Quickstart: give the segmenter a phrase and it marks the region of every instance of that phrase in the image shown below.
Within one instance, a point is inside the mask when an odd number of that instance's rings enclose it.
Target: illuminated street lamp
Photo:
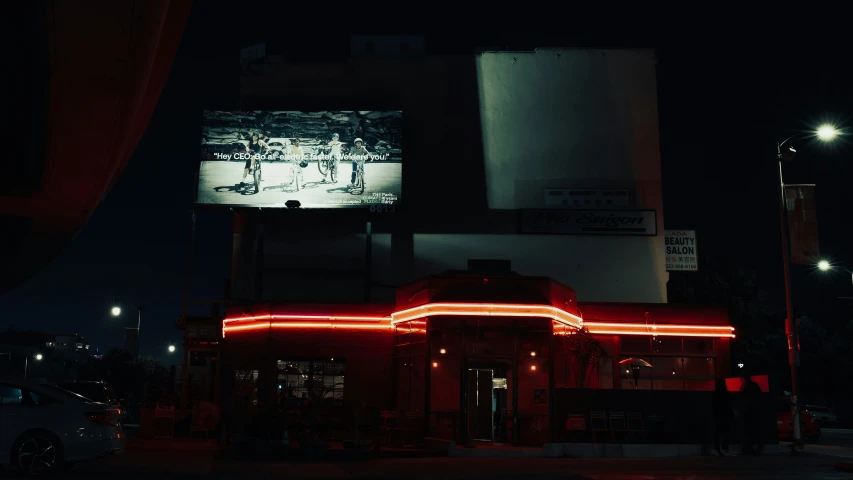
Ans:
[[[140,340],[141,314],[143,307],[142,305],[137,306],[137,305],[130,303],[138,312],[137,334],[136,357],[137,364],[139,360]],[[111,310],[111,314],[116,317],[121,316],[122,310],[117,299],[114,299],[114,304]]]
[[[27,379],[28,359],[31,355],[26,355],[25,357],[24,372],[24,377],[25,381]],[[38,353],[34,355],[32,355],[37,361],[41,361],[43,357],[42,354]]]
[[[831,141],[840,133],[838,129],[831,125],[826,124],[819,127],[816,133],[819,139],[823,141]]]
[[[783,161],[791,161],[797,152],[790,144],[786,150],[781,149],[787,142],[802,135],[795,134],[780,142],[777,142],[777,154],[778,172],[780,229],[781,233],[786,310],[786,332],[788,339],[788,359],[791,370],[791,403],[793,418],[792,422],[794,438],[793,446],[796,447],[802,444],[800,427],[798,402],[799,383],[797,365],[798,334],[794,314],[791,295],[790,278],[790,263],[786,221],[785,186],[783,179],[782,168]],[[827,142],[832,140],[840,134],[839,130],[831,125],[825,124],[820,126],[812,134],[821,141]]]
[[[168,348],[168,352],[170,353],[174,353],[176,349],[177,348],[173,345],[169,345]]]
[[[843,267],[836,266],[825,260],[820,260],[817,264],[817,268],[822,271],[826,272],[831,270],[835,268],[839,268],[851,274],[851,282],[853,282],[853,270],[848,269]]]

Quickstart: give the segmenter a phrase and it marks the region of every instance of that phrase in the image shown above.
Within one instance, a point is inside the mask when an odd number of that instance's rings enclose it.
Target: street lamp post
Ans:
[[[24,381],[27,377],[28,365],[28,359],[31,355],[27,353],[24,357],[25,362],[24,363]],[[41,361],[43,359],[43,355],[41,353],[37,353],[32,355],[37,361]],[[6,355],[11,363],[12,356],[12,352],[2,352],[0,355]]]
[[[789,141],[799,135],[794,135],[782,141],[777,143],[777,158],[778,168],[780,231],[781,235],[786,309],[786,317],[785,326],[788,343],[788,359],[791,372],[791,391],[792,425],[794,437],[793,443],[795,447],[801,444],[801,431],[799,418],[798,395],[799,391],[798,360],[798,350],[799,346],[797,326],[795,321],[791,294],[789,246],[788,242],[785,186],[783,178],[782,165],[783,160],[791,159],[796,152],[790,145],[784,152],[782,148]],[[834,127],[827,125],[822,125],[815,133],[818,139],[822,141],[830,141],[836,137],[839,132]]]
[[[29,354],[25,356],[24,373],[24,380],[28,379],[27,378],[28,363],[28,359],[30,356]],[[39,353],[32,356],[38,361],[41,361],[43,357],[42,354]]]
[[[142,304],[138,306],[131,303],[132,306],[137,310],[138,314],[137,332],[136,359],[137,364],[139,360],[140,344],[141,314],[143,308]],[[114,300],[114,305],[111,310],[111,314],[117,317],[121,315],[121,309],[118,304],[118,300]]]

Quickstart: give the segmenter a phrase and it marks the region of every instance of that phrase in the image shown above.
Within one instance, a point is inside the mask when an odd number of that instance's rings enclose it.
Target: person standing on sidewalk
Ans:
[[[733,406],[731,396],[727,389],[726,383],[724,379],[720,378],[716,380],[716,387],[712,397],[712,402],[713,416],[715,424],[714,447],[720,456],[727,456],[729,447],[729,434],[730,428],[733,418]]]
[[[760,455],[763,450],[763,446],[760,433],[760,418],[761,406],[760,402],[761,390],[759,386],[753,381],[751,375],[744,377],[744,386],[742,391],[742,395],[744,404],[744,417],[743,421],[744,435],[744,439],[743,454]]]

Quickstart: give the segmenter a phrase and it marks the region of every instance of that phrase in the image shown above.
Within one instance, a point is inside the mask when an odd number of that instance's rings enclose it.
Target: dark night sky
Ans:
[[[853,268],[853,228],[849,227],[851,200],[845,189],[853,179],[853,75],[846,68],[842,47],[817,52],[806,40],[796,48],[748,47],[734,42],[709,44],[675,36],[654,41],[611,40],[600,32],[592,39],[576,32],[572,37],[474,34],[451,36],[426,35],[428,53],[470,53],[475,46],[513,47],[631,45],[659,47],[658,78],[666,227],[698,229],[701,263],[725,261],[755,269],[778,305],[783,307],[774,155],[775,139],[827,120],[847,128],[850,133],[830,147],[799,142],[796,163],[786,167],[787,183],[817,183],[821,247],[826,256]],[[200,112],[206,108],[232,108],[237,93],[236,49],[264,39],[294,44],[307,56],[323,54],[344,59],[349,49],[346,29],[321,38],[307,30],[285,32],[269,20],[281,17],[196,2],[168,83],[142,141],[115,186],[61,258],[24,285],[0,297],[0,327],[79,333],[102,350],[123,344],[123,327],[135,325],[135,313],[129,306],[120,320],[108,315],[113,297],[143,304],[142,352],[176,364],[165,353],[166,344],[182,339],[172,325],[179,315],[189,249],[190,204],[197,165]],[[192,265],[191,298],[221,298],[230,263],[230,211],[199,211]],[[849,276],[818,274],[806,268],[795,268],[794,279],[798,311],[831,316],[842,311],[841,295],[853,296]],[[248,23],[257,28],[234,28]],[[206,313],[203,304],[195,312]]]

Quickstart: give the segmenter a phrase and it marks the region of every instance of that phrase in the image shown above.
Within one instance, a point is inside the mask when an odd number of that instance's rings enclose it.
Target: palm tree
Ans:
[[[587,388],[587,377],[590,371],[597,371],[598,366],[602,360],[608,357],[608,353],[597,339],[585,328],[570,331],[558,337],[560,345],[565,354],[566,385],[570,384],[570,378],[573,379],[573,388]]]

